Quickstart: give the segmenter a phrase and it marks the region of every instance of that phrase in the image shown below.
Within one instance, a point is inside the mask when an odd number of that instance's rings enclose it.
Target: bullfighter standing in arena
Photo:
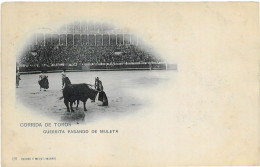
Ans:
[[[96,77],[95,82],[95,89],[99,91],[103,91],[103,86],[101,80],[99,80],[99,77]]]
[[[62,74],[62,89],[63,89],[65,85],[64,78],[66,78],[65,70],[63,70],[61,76]]]
[[[99,91],[99,93],[98,100],[103,102],[103,106],[108,106],[108,100],[106,94],[103,90],[103,86],[101,80],[100,81],[98,76],[95,80],[95,89]]]
[[[20,78],[20,74],[18,69],[16,72],[16,87],[17,89],[19,85],[19,81],[22,80]]]
[[[44,91],[47,91],[45,90],[49,88],[48,76],[43,73],[43,71],[42,71],[39,76],[39,78],[38,82],[40,86],[40,92],[42,87],[43,89],[44,87]]]

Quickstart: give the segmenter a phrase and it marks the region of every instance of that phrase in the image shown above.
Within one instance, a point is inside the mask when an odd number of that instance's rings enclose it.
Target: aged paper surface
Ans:
[[[49,3],[3,3],[2,8],[2,144],[2,167],[21,166],[27,167],[76,166],[163,166],[188,165],[259,165],[259,16],[259,4],[255,2],[189,3]],[[52,88],[56,85],[61,85],[61,79],[56,83],[51,82],[51,77],[57,74],[49,74],[50,82],[50,88],[46,92],[27,88],[30,94],[25,94],[26,83],[37,85],[38,75],[21,75],[20,88],[15,88],[16,62],[19,55],[28,42],[29,38],[38,31],[54,30],[63,25],[77,20],[107,22],[136,35],[155,50],[167,61],[177,65],[178,69],[171,72],[154,73],[159,77],[166,77],[164,81],[158,83],[145,74],[136,80],[133,78],[140,73],[122,75],[120,81],[112,87],[109,83],[113,83],[113,77],[111,72],[99,73],[103,82],[109,101],[109,105],[106,109],[87,102],[88,111],[84,112],[85,118],[83,122],[72,121],[70,127],[61,126],[56,128],[54,123],[65,123],[52,108],[44,112],[40,109],[51,104],[53,108],[57,107],[57,113],[66,114],[66,108],[62,101],[53,101],[43,104],[37,98],[43,97],[45,93],[57,97],[62,95],[61,90],[57,96]],[[125,103],[115,103],[122,96],[115,93],[121,87],[129,84],[133,87],[123,97],[132,97],[139,102],[127,106],[116,109]],[[90,133],[80,133],[70,134],[66,131],[73,130],[88,130]],[[41,123],[43,127],[23,127],[31,123]],[[135,84],[149,79],[145,85],[135,89]],[[67,133],[45,133],[47,130],[63,130]],[[99,133],[101,130],[117,130],[119,133]],[[140,103],[140,107],[133,108],[133,111],[122,111]],[[28,97],[27,102],[20,102],[23,96]],[[72,79],[78,73],[67,73]],[[35,76],[35,83],[28,82],[30,78]],[[31,102],[38,102],[35,107]],[[52,127],[45,127],[49,122]],[[48,117],[48,111],[53,115]],[[89,72],[85,76],[93,74]],[[82,102],[80,107],[82,111]]]

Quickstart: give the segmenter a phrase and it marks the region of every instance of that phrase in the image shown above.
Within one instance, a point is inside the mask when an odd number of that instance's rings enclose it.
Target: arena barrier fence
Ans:
[[[26,73],[30,74],[33,73],[38,73],[42,71],[47,72],[59,72],[63,70],[70,71],[114,71],[119,70],[117,71],[132,70],[177,70],[177,64],[156,63],[134,63],[132,64],[88,64],[73,66],[68,65],[52,66],[41,66],[43,67],[29,66],[19,67],[19,70],[21,74]]]

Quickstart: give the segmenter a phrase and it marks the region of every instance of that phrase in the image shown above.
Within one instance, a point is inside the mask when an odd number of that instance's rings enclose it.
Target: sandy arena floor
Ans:
[[[94,84],[95,77],[99,77],[102,82],[109,101],[109,106],[105,107],[101,106],[102,102],[96,100],[96,103],[91,103],[89,98],[86,104],[87,112],[83,112],[83,103],[80,102],[78,110],[75,110],[75,113],[70,113],[66,112],[66,107],[62,100],[58,100],[62,95],[61,86],[62,88],[61,73],[48,73],[49,84],[50,88],[46,91],[40,91],[40,88],[38,84],[38,74],[21,75],[20,87],[16,89],[16,93],[17,101],[29,108],[34,112],[41,115],[41,114],[46,115],[57,121],[80,121],[84,123],[93,121],[97,121],[102,117],[111,118],[115,119],[128,114],[133,114],[138,111],[139,108],[149,103],[149,98],[138,92],[148,91],[158,84],[168,79],[169,74],[174,73],[174,71],[107,71],[103,72],[66,72],[72,83],[83,83]]]

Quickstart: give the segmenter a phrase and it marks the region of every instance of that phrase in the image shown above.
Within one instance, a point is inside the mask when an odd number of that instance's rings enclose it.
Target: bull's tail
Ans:
[[[63,96],[58,99],[61,100],[64,98],[64,97]]]

